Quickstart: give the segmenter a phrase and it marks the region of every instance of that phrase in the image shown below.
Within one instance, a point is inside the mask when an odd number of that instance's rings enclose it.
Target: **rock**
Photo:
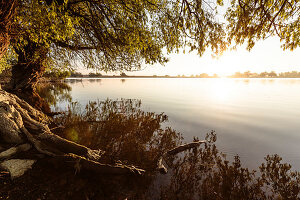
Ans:
[[[0,159],[8,158],[17,153],[23,151],[28,151],[31,147],[31,145],[27,143],[25,144],[23,144],[16,147],[12,147],[0,153]]]
[[[13,179],[17,178],[21,176],[28,170],[32,168],[32,165],[37,161],[35,160],[30,160],[14,159],[10,159],[12,160],[7,160],[1,163],[0,162],[0,167],[6,170],[10,173],[11,179]]]

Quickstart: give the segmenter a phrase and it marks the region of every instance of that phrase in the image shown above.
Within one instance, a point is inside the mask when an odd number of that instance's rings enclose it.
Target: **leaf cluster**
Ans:
[[[230,6],[227,11],[226,16],[229,23],[227,27],[229,43],[233,40],[236,44],[242,44],[247,41],[247,49],[250,50],[254,45],[257,40],[268,38],[266,37],[277,35],[283,43],[282,48],[292,50],[300,46],[300,2],[297,0],[232,0]]]
[[[63,2],[38,0],[20,0],[17,9],[17,14],[14,20],[15,39],[11,41],[14,48],[22,49],[30,42],[48,49],[48,66],[70,66],[83,65],[89,68],[95,68],[106,71],[139,70],[143,64],[165,63],[169,59],[164,55],[164,51],[170,53],[188,45],[191,51],[196,50],[200,56],[209,47],[217,54],[221,52],[226,48],[225,35],[221,24],[215,18],[216,10],[208,2],[201,0],[149,0],[145,1],[135,0],[126,1],[120,0],[109,1],[77,0],[67,0]]]

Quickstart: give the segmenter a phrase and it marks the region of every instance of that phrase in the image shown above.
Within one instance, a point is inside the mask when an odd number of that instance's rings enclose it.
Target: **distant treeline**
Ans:
[[[167,75],[157,76],[159,75],[141,76],[131,76],[124,73],[125,72],[120,73],[120,75],[103,75],[100,73],[90,73],[87,75],[85,75],[79,72],[72,72],[70,76],[71,77],[92,77],[90,78],[99,77],[147,77],[164,78],[172,78],[176,77],[185,78],[218,78],[220,77],[216,74],[214,74],[211,76],[205,73],[204,73],[197,75],[192,75],[188,76],[182,75],[173,76]]]
[[[45,73],[44,71],[43,77],[44,77],[48,79],[55,80],[59,80],[64,79],[71,76],[71,72],[67,71],[46,71]]]
[[[296,71],[287,72],[277,73],[273,71],[269,72],[253,73],[249,71],[247,71],[243,73],[239,72],[237,72],[233,75],[227,77],[234,78],[300,78],[300,72]]]
[[[160,76],[156,75],[148,76],[132,76],[128,75],[123,72],[118,75],[103,75],[100,73],[92,73],[92,72],[87,75],[83,74],[79,72],[69,72],[63,71],[65,72],[48,72],[44,73],[44,77],[58,79],[63,79],[69,77],[79,77],[89,78],[110,77],[145,77],[166,78],[219,78],[218,74],[208,75],[207,73],[203,73],[195,75],[185,76],[187,75],[182,75],[172,76],[168,75]],[[269,72],[254,73],[249,71],[245,71],[247,72],[237,72],[232,75],[226,77],[231,78],[300,78],[300,72],[296,71],[286,72],[277,73],[273,71]]]
[[[93,78],[97,77],[101,77],[105,76],[106,78],[106,75],[102,75],[101,73],[94,73],[92,72],[87,75],[85,75],[79,72],[71,72],[70,77],[89,77]],[[128,76],[123,72],[118,76],[124,77]],[[114,74],[113,76],[115,76]]]
[[[186,77],[195,78],[218,78],[220,77],[216,74],[214,74],[211,76],[206,73],[202,73],[198,75],[197,74],[195,75],[186,76],[184,75],[177,75],[177,77],[188,78]]]

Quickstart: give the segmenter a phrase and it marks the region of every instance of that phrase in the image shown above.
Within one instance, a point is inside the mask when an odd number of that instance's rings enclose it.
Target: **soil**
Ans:
[[[24,175],[12,181],[6,172],[0,172],[0,199],[21,200],[19,199],[38,200],[48,199],[51,200],[62,200],[66,199],[79,200],[104,199],[140,199],[135,191],[140,178],[129,176],[106,176],[104,175],[100,176],[85,172],[80,173],[76,173],[75,169],[65,168],[61,166],[54,166],[50,158],[45,158],[40,160],[33,166],[32,170],[27,171]]]
[[[2,86],[2,87],[10,81],[11,74],[11,70],[9,69],[5,69],[7,70],[2,71],[2,73],[0,73],[0,86]]]

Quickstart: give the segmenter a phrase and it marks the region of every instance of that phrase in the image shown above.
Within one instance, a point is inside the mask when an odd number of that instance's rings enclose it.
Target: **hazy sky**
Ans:
[[[293,51],[288,50],[284,51],[280,48],[281,42],[276,38],[270,38],[266,40],[258,42],[250,52],[246,50],[245,46],[238,47],[237,50],[229,51],[225,52],[220,58],[212,58],[210,50],[208,51],[200,58],[195,52],[183,54],[184,53],[169,55],[170,61],[164,66],[158,64],[156,65],[146,67],[144,70],[136,72],[127,73],[127,74],[144,75],[166,75],[164,74],[173,75],[180,75],[184,74],[186,75],[206,73],[211,74],[216,73],[220,75],[230,75],[237,71],[244,72],[248,70],[254,72],[271,71],[273,70],[277,72],[290,71],[295,70],[300,72],[300,48]]]
[[[279,72],[294,71],[300,71],[300,48],[293,51],[287,50],[283,51],[280,47],[281,44],[278,38],[274,37],[266,40],[257,42],[256,44],[250,52],[246,50],[245,46],[241,46],[236,49],[231,51],[229,50],[224,53],[220,58],[212,58],[211,53],[208,49],[202,57],[198,56],[195,52],[182,54],[184,53],[167,55],[171,60],[164,66],[158,64],[145,66],[142,71],[126,72],[126,74],[131,75],[194,75],[204,73],[212,74],[216,73],[222,76],[230,75],[238,71],[241,72],[249,71],[253,72],[274,71]],[[90,72],[86,70],[78,70],[85,74]],[[115,73],[106,73],[109,74],[119,74],[119,72]]]
[[[280,41],[278,37],[271,37],[265,40],[257,42],[250,52],[246,50],[246,46],[241,46],[232,51],[228,50],[220,58],[212,58],[211,51],[207,50],[202,57],[198,56],[195,52],[182,54],[184,53],[167,55],[171,60],[163,66],[159,64],[146,66],[143,70],[134,72],[126,72],[126,74],[131,75],[194,75],[203,73],[207,73],[211,75],[215,73],[222,76],[230,75],[238,71],[241,72],[250,71],[259,73],[265,71],[274,71],[278,72],[295,71],[300,71],[300,47],[293,51],[288,50],[284,51],[282,50]],[[224,7],[218,7],[218,13],[217,18],[219,22],[227,23],[224,18],[224,14],[229,4],[230,0],[224,0]],[[82,73],[88,73],[85,69]],[[107,73],[110,74],[120,74],[119,73]]]

